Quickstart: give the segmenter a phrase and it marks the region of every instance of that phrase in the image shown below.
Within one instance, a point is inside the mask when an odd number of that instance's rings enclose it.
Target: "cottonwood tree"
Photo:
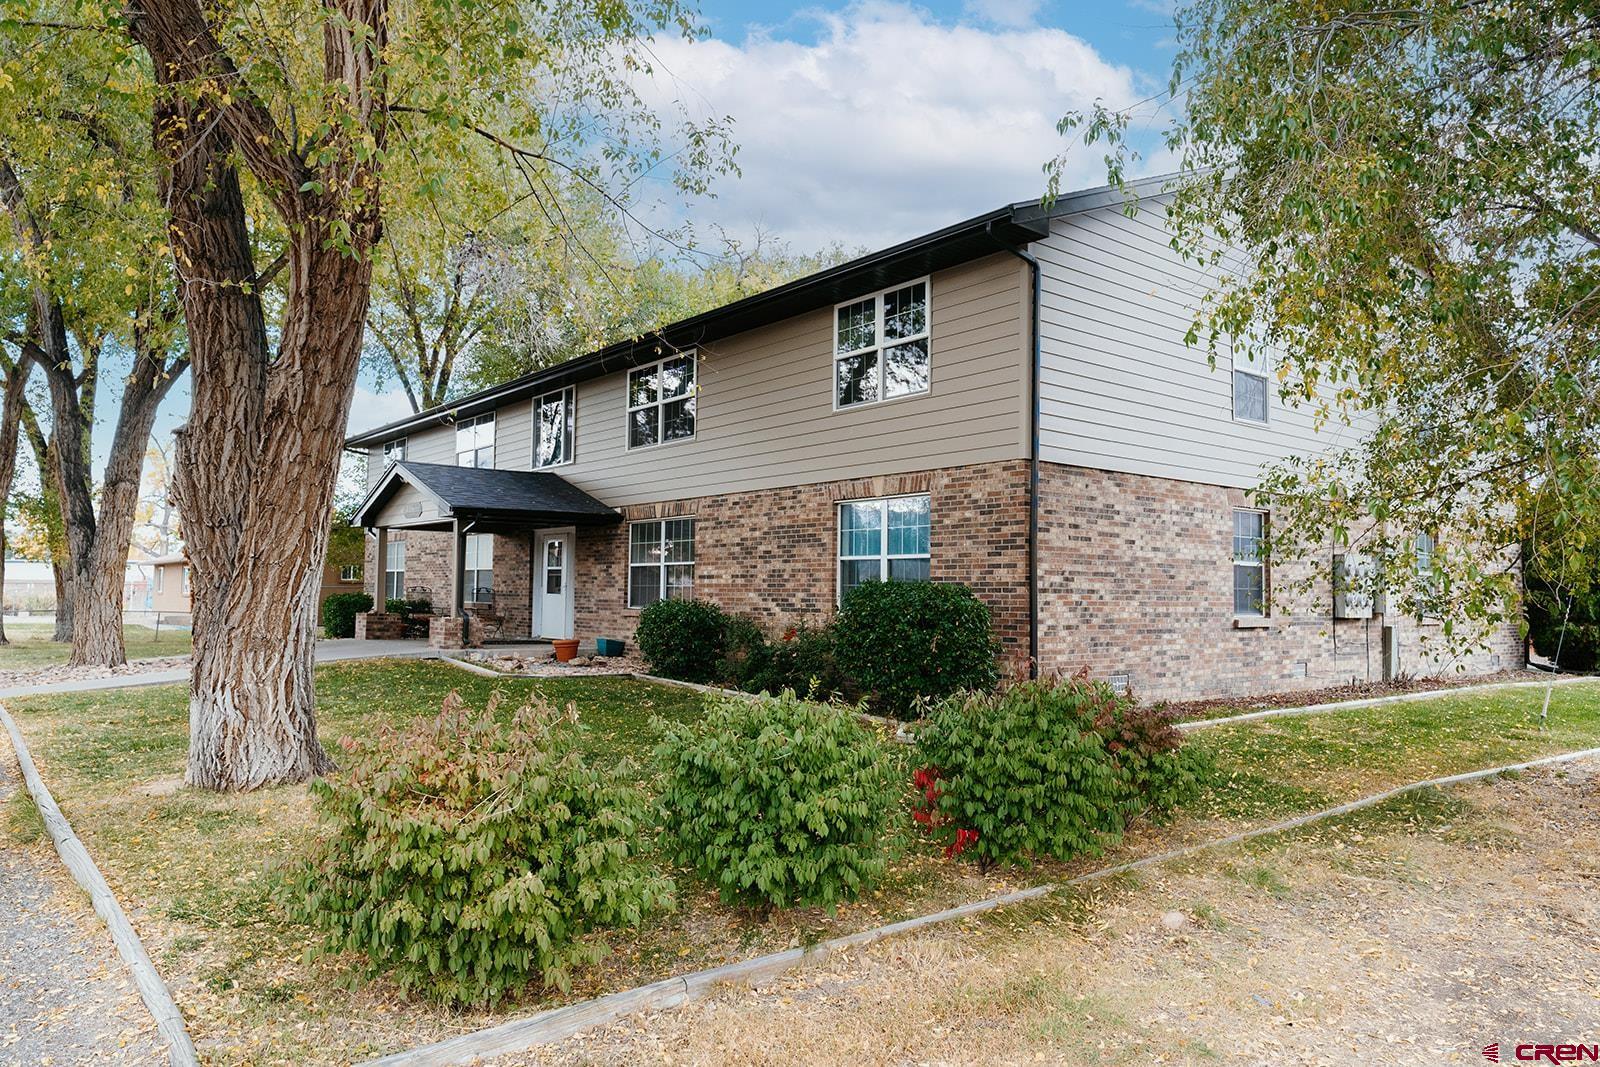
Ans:
[[[177,433],[174,487],[193,571],[194,646],[187,781],[205,788],[242,789],[306,779],[332,766],[317,737],[312,673],[318,585],[327,547],[329,510],[370,296],[373,260],[391,203],[408,204],[414,192],[445,213],[469,145],[494,144],[523,194],[560,210],[550,179],[560,172],[598,185],[660,169],[685,193],[700,190],[729,155],[723,124],[674,126],[644,106],[631,81],[647,72],[651,32],[695,33],[689,11],[674,1],[572,0],[471,9],[435,0],[392,6],[385,0],[339,0],[322,8],[278,0],[133,0],[117,11],[82,0],[62,19],[40,18],[37,5],[13,0],[18,24],[54,23],[64,42],[53,60],[126,34],[117,86],[153,83],[154,155],[192,366],[190,419]]]
[[[27,402],[26,389],[31,364],[0,352],[0,501],[10,502],[15,477],[23,409]],[[7,552],[5,517],[5,511],[0,508],[0,606],[4,603],[5,561]],[[0,645],[9,644],[4,631],[3,611],[0,611]]]
[[[1257,495],[1273,509],[1272,551],[1295,555],[1330,542],[1372,552],[1400,609],[1468,619],[1462,641],[1515,611],[1518,540],[1533,535],[1533,555],[1555,569],[1600,516],[1600,482],[1593,477],[1600,434],[1600,10],[1577,3],[1375,5],[1344,0],[1199,0],[1177,12],[1179,53],[1170,86],[1180,117],[1166,137],[1184,167],[1168,212],[1178,247],[1216,273],[1218,281],[1196,318],[1190,340],[1213,353],[1254,347],[1275,360],[1281,393],[1326,420],[1348,419],[1370,429],[1353,448],[1278,464],[1268,471]],[[1106,144],[1113,181],[1123,178],[1136,112],[1101,111],[1062,122]],[[1418,532],[1444,534],[1431,560],[1417,558]]]
[[[0,70],[7,98],[0,121],[0,205],[10,222],[0,245],[28,291],[28,307],[11,339],[40,371],[48,390],[48,448],[38,453],[41,479],[59,504],[65,551],[58,587],[58,617],[70,627],[71,664],[113,666],[126,662],[121,616],[125,575],[146,440],[158,409],[187,364],[178,342],[177,311],[152,178],[148,127],[141,122],[138,96],[104,89],[117,66],[104,49],[87,48],[59,57],[53,31],[9,24],[0,30]],[[93,476],[92,436],[109,388],[115,424],[99,483]]]
[[[490,191],[473,199],[485,220],[466,233],[443,233],[435,216],[422,212],[386,229],[375,267],[374,299],[368,315],[367,365],[380,382],[393,376],[418,412],[444,402],[453,395],[501,382],[842,262],[851,255],[841,244],[803,255],[758,230],[750,240],[733,239],[719,229],[711,241],[697,243],[687,228],[649,232],[579,182],[563,183],[565,208],[559,227],[530,200],[499,204]]]

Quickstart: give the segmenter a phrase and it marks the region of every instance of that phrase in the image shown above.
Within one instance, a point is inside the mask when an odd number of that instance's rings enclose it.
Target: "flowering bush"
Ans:
[[[325,931],[325,951],[365,953],[373,971],[389,971],[401,987],[456,1006],[492,1003],[536,978],[553,987],[570,988],[572,968],[600,959],[605,949],[590,933],[639,921],[648,913],[669,906],[671,884],[636,860],[636,851],[649,817],[647,801],[615,771],[588,767],[578,750],[577,712],[531,700],[501,723],[494,699],[479,712],[451,693],[437,718],[420,720],[406,731],[384,730],[372,744],[346,746],[348,771],[310,787],[327,830],[308,861],[286,881],[286,905],[292,915]]]
[[[1215,768],[1206,750],[1187,745],[1167,710],[1141,707],[1081,674],[1072,678],[1019,683],[996,694],[975,694],[946,701],[936,709],[916,740],[924,765],[913,775],[915,821],[944,843],[947,858],[970,853],[982,866],[1048,857],[1063,859],[1099,851],[1118,840],[1127,823],[1142,813],[1162,817],[1194,799]]]

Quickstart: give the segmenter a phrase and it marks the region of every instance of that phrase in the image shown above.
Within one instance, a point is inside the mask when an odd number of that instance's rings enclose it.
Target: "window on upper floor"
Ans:
[[[532,466],[536,469],[556,466],[571,462],[574,457],[575,391],[573,387],[568,388],[536,398],[534,402],[534,433]]]
[[[456,444],[457,466],[486,468],[494,466],[495,415],[492,412],[459,421],[456,425]]]
[[[468,603],[488,604],[493,602],[493,534],[468,534],[465,539],[463,562],[463,600]]]
[[[840,601],[853,588],[867,581],[927,581],[930,576],[931,499],[927,494],[883,499],[845,502],[839,506],[838,593]]]
[[[340,582],[362,582],[364,569],[363,565],[357,564],[351,565],[342,565],[340,568]]]
[[[695,560],[695,521],[692,517],[634,522],[629,529],[629,565],[627,603],[629,608],[644,608],[663,599],[692,598]]]
[[[385,466],[397,462],[403,462],[405,458],[407,438],[401,438],[384,443],[382,455]]]
[[[835,408],[845,408],[928,392],[930,385],[929,315],[929,281],[923,280],[843,304],[836,307],[834,331]]]
[[[1235,350],[1233,361],[1233,417],[1237,420],[1264,424],[1268,422],[1269,400],[1269,386],[1262,357]]]
[[[1266,549],[1267,513],[1253,509],[1233,509],[1233,614],[1240,616],[1264,616],[1267,612],[1267,564]]]
[[[627,444],[630,449],[651,446],[665,442],[692,438],[696,432],[696,353],[688,352],[630,371],[627,380],[628,423]]]

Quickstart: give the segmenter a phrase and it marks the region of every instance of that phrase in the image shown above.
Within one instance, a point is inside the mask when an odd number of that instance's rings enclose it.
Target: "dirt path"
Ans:
[[[1422,1064],[1483,1062],[1482,1047],[1498,1041],[1508,1062],[1517,1043],[1600,1042],[1600,763],[1590,762],[1418,798],[1284,838],[1162,869],[1089,896],[1012,913],[966,927],[886,943],[755,990],[730,990],[697,1006],[619,1024],[506,1063],[857,1064],[1069,1063]]]
[[[152,1064],[165,1062],[165,1049],[107,933],[61,865],[28,802],[9,740],[0,730],[0,1065]]]

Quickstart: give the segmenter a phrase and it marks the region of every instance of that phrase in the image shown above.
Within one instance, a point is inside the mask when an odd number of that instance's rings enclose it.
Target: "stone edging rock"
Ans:
[[[89,895],[95,911],[107,925],[118,951],[131,973],[141,996],[168,1047],[170,1063],[176,1067],[198,1067],[199,1060],[182,1015],[134,929],[103,876],[59,808],[39,774],[23,736],[9,712],[0,703],[0,720],[7,729],[27,788],[65,866],[82,889]]]
[[[1377,805],[1401,795],[1599,755],[1600,748],[1589,748],[1519,763],[1414,782],[1324,810],[1206,842],[1167,851],[1087,873],[1058,883],[1048,883],[822,942],[696,972],[515,1020],[472,1033],[369,1061],[366,1067],[436,1067],[469,1062],[482,1057],[525,1051],[642,1012],[669,1009],[702,999],[721,983],[755,983],[836,953],[923,928],[969,917],[1001,907],[1043,897],[1072,886],[1081,885],[1260,837],[1276,834]]]

